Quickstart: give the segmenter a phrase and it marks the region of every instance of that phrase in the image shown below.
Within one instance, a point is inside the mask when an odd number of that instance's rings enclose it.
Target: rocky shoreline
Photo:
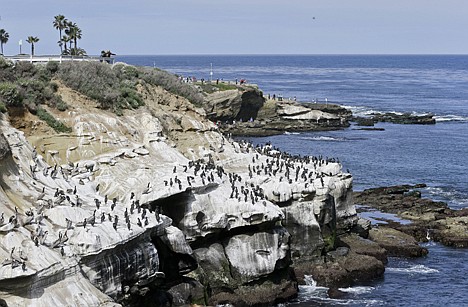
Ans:
[[[267,99],[259,89],[254,86],[244,85],[238,85],[233,89],[221,91],[216,91],[207,95],[204,108],[208,116],[212,121],[217,122],[222,132],[236,136],[268,136],[286,133],[337,130],[347,128],[354,122],[359,130],[370,130],[379,131],[385,129],[374,127],[375,123],[384,122],[399,124],[412,124],[431,125],[436,123],[433,113],[420,115],[408,113],[399,114],[394,112],[378,113],[373,113],[366,117],[354,116],[350,110],[336,104],[326,103],[320,103],[300,102],[289,100]]]
[[[388,112],[386,113],[372,113],[369,117],[365,117],[353,116],[351,120],[355,121],[358,126],[373,126],[379,122],[387,122],[397,124],[409,124],[430,125],[437,124],[433,114],[416,115],[409,113],[405,113],[401,114],[393,112]]]
[[[377,188],[354,193],[355,203],[377,209],[382,212],[396,214],[399,218],[410,221],[412,223],[401,223],[387,219],[388,226],[409,234],[421,242],[427,242],[429,239],[443,244],[447,246],[458,247],[468,247],[468,209],[464,209],[458,210],[450,209],[446,203],[442,202],[433,201],[429,199],[421,198],[421,193],[419,189],[426,187],[423,183],[418,185],[406,185]]]
[[[338,105],[333,104],[313,103],[302,103],[290,100],[266,99],[261,91],[254,87],[248,86],[238,86],[237,89],[216,92],[207,95],[207,102],[204,106],[208,116],[212,121],[217,122],[221,130],[224,133],[236,136],[268,136],[280,134],[287,132],[321,131],[342,129],[350,126],[349,121],[352,115],[350,111]]]
[[[428,253],[416,243],[423,238],[424,224],[431,224],[430,235],[449,245],[462,246],[466,241],[458,231],[466,217],[435,202],[427,212],[426,202],[410,189],[384,188],[352,194],[352,174],[343,171],[338,159],[319,156],[293,156],[270,145],[254,146],[247,142],[234,140],[231,135],[264,135],[300,131],[339,129],[348,126],[351,113],[342,107],[328,104],[302,104],[291,101],[266,100],[258,89],[249,86],[206,94],[202,107],[158,86],[138,81],[138,93],[145,104],[138,108],[122,110],[120,115],[99,107],[95,101],[57,81],[56,92],[70,108],[64,112],[43,105],[52,115],[71,128],[71,132],[57,133],[25,107],[13,106],[0,119],[0,201],[2,208],[0,223],[0,296],[9,305],[18,305],[161,306],[196,304],[208,305],[265,306],[286,302],[298,295],[298,283],[303,283],[309,274],[320,284],[335,288],[383,276],[388,256],[419,257]],[[389,227],[372,228],[369,221],[358,216],[355,204],[370,206],[379,203],[390,204],[380,210],[392,210],[391,201],[403,199],[406,205],[398,214],[420,226],[393,224]]]

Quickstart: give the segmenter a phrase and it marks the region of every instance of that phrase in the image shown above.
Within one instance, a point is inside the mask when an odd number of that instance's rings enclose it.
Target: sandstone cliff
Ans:
[[[350,111],[340,106],[331,104],[303,103],[287,100],[266,99],[261,92],[254,86],[248,86],[242,85],[230,90],[216,91],[206,96],[206,101],[203,106],[206,111],[209,118],[214,121],[218,121],[222,131],[233,135],[252,136],[263,136],[286,133],[287,132],[330,130],[342,129],[349,126],[349,120],[352,115]]]
[[[181,305],[189,303],[251,305],[284,301],[297,295],[297,283],[292,270],[293,266],[320,260],[323,254],[334,249],[337,233],[344,232],[356,225],[356,215],[351,198],[352,176],[342,172],[339,162],[319,157],[294,157],[268,146],[255,148],[246,143],[236,142],[220,133],[217,126],[207,119],[205,110],[197,108],[184,98],[171,94],[158,87],[139,87],[145,106],[132,110],[124,110],[122,117],[96,107],[97,103],[60,83],[57,94],[71,107],[65,112],[49,109],[50,113],[72,128],[72,133],[56,134],[40,120],[26,111],[22,118],[13,120],[5,115],[0,122],[0,202],[1,206],[0,233],[0,296],[11,306],[39,305],[48,306],[61,305],[114,306],[118,304],[140,306]],[[252,115],[240,101],[236,117]],[[223,110],[214,108],[221,115]]]

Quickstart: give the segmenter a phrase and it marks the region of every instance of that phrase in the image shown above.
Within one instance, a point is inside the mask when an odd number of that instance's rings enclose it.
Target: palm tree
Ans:
[[[59,30],[59,38],[61,39],[62,37],[62,30],[66,29],[68,22],[64,15],[56,15],[58,16],[54,16],[54,18],[53,25],[55,29]],[[61,52],[62,53],[63,53],[62,44],[60,44],[60,41],[62,40],[59,40],[59,44]]]
[[[9,34],[3,29],[0,29],[0,38],[1,54],[3,54],[4,53],[3,48],[3,44],[5,44],[7,43],[9,38]]]
[[[78,27],[76,23],[69,23],[68,25],[68,29],[65,30],[66,34],[69,36],[71,41],[73,41],[74,45],[74,47],[72,51],[71,49],[71,54],[75,54],[78,49],[77,46],[77,40],[82,38],[82,30]]]
[[[70,42],[71,42],[70,37],[66,35],[65,35],[61,38],[61,42],[63,42],[63,44],[65,48],[63,49],[66,49],[62,52],[65,54],[68,54],[67,43]]]
[[[40,40],[39,39],[38,37],[29,36],[27,40],[25,41],[31,44],[31,55],[34,56],[34,43],[36,43]]]

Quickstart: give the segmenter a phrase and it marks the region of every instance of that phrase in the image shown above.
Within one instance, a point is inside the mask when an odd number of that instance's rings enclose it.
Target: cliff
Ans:
[[[349,120],[352,115],[350,111],[340,106],[332,104],[303,103],[287,100],[268,99],[263,96],[263,93],[254,86],[239,85],[233,89],[217,91],[211,93],[206,96],[206,102],[203,106],[211,120],[219,122],[220,129],[224,132],[234,135],[251,136],[265,136],[279,134],[286,132],[315,131],[342,129],[349,126]]]
[[[157,86],[138,84],[136,88],[144,103],[140,108],[122,110],[121,116],[99,107],[99,103],[58,82],[57,94],[70,107],[65,111],[43,106],[49,113],[71,128],[71,132],[57,133],[29,111],[15,112],[12,107],[0,120],[0,201],[1,207],[0,230],[0,296],[10,306],[40,305],[143,306],[182,305],[192,303],[212,304],[259,305],[283,302],[297,295],[297,282],[293,269],[306,274],[311,269],[299,265],[324,262],[322,257],[336,248],[336,236],[356,226],[358,222],[352,200],[352,175],[343,172],[339,163],[331,158],[291,156],[270,146],[256,147],[244,142],[236,142],[222,134],[207,117],[206,111],[195,106],[186,99]],[[253,115],[247,106],[238,100],[236,117]],[[285,110],[282,114],[295,117],[301,110]],[[214,107],[213,112],[223,114],[222,108]]]

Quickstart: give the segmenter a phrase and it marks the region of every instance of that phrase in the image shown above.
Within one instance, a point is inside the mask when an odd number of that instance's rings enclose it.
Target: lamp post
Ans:
[[[22,40],[20,40],[19,43],[19,53],[21,56],[22,52]]]

